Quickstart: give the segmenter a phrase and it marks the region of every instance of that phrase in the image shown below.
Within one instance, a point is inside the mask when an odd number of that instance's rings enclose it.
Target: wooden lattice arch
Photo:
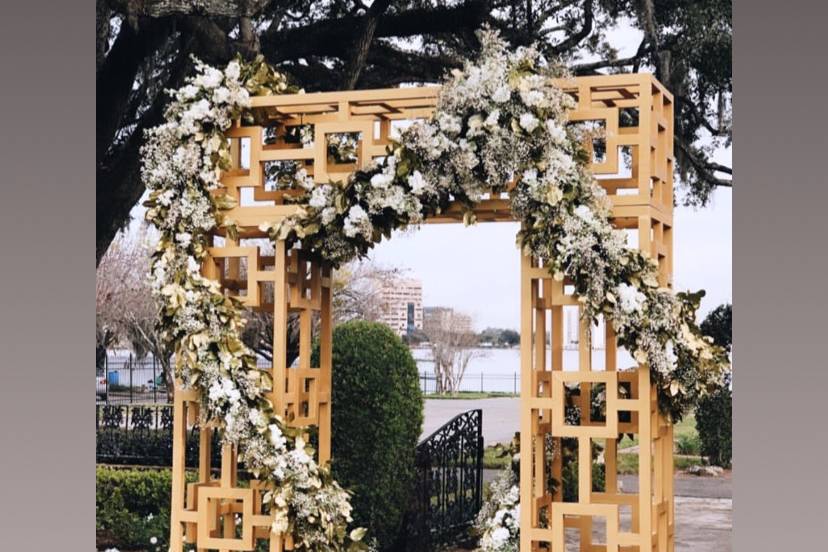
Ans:
[[[577,371],[563,371],[563,307],[579,308],[568,282],[553,281],[541,261],[523,255],[521,262],[521,517],[521,552],[564,550],[564,528],[580,530],[580,551],[673,551],[674,536],[672,425],[658,410],[656,390],[645,367],[618,367],[614,333],[607,323],[604,370],[593,370],[589,325],[582,322]],[[234,166],[221,176],[225,192],[237,199],[239,205],[226,214],[238,223],[238,240],[216,234],[202,268],[204,275],[219,281],[226,293],[239,297],[247,307],[273,312],[273,403],[291,425],[318,427],[317,460],[323,464],[331,458],[331,268],[277,242],[271,251],[252,241],[267,237],[258,226],[294,214],[299,207],[284,202],[294,191],[268,185],[273,166],[288,163],[307,169],[317,183],[346,179],[352,172],[385,155],[394,123],[432,115],[439,87],[410,88],[255,97],[252,104],[262,126],[236,126],[228,131]],[[612,201],[612,225],[636,233],[638,246],[659,261],[659,284],[672,287],[673,97],[649,74],[579,77],[557,83],[577,98],[578,105],[569,120],[599,122],[606,131],[591,168]],[[268,540],[271,552],[292,548],[291,540],[270,533],[271,518],[262,511],[263,486],[258,480],[239,486],[236,452],[225,446],[219,466],[211,466],[211,430],[200,431],[197,482],[185,482],[186,431],[197,422],[199,405],[196,392],[177,388],[174,401],[174,439],[171,548],[180,551],[184,543],[194,543],[198,550],[253,550],[260,539]],[[545,483],[548,472],[561,481],[561,455],[549,455],[548,446],[560,447],[561,437],[578,440],[578,502],[563,502],[562,492],[550,493]],[[617,475],[617,442],[620,433],[633,433],[639,438],[639,493],[620,493]],[[507,194],[491,194],[474,209],[479,222],[513,221]],[[344,132],[358,135],[355,160],[340,164],[328,157],[327,138]],[[606,489],[592,491],[591,448],[595,439],[604,443]],[[299,315],[299,360],[287,366],[288,313]],[[566,423],[564,385],[579,386],[580,426]],[[591,420],[590,401],[598,383],[605,391],[605,415],[603,420]],[[312,125],[315,138],[310,148],[288,138],[290,127]],[[452,206],[426,223],[462,222],[463,208]],[[595,517],[606,519],[606,542],[592,543],[592,524]],[[320,345],[319,365],[311,366],[311,345],[316,330]],[[629,508],[632,522],[626,528],[620,523],[620,508]]]

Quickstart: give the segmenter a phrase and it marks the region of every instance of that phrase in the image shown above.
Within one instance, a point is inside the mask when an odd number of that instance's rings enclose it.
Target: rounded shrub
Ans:
[[[98,548],[108,548],[112,547],[125,550],[138,550],[159,551],[168,549],[170,509],[171,473],[170,469],[120,469],[104,467],[96,467],[96,540]],[[194,472],[188,472],[187,480],[192,482],[195,478]]]
[[[700,400],[695,413],[697,431],[699,435],[701,454],[707,458],[710,464],[727,468],[731,466],[732,460],[732,391],[731,387],[732,373],[727,373],[724,385]],[[701,329],[705,335],[711,336],[716,344],[722,346],[730,353],[732,346],[732,304],[723,304],[710,312],[701,325]]]
[[[732,392],[727,384],[718,389],[713,393],[700,400],[695,413],[696,427],[699,435],[701,454],[707,457],[709,464],[729,468],[732,462]]]
[[[368,528],[368,538],[375,538],[381,551],[391,549],[399,536],[410,499],[414,475],[415,450],[422,429],[423,405],[416,364],[409,350],[398,336],[382,324],[364,321],[352,321],[337,326],[333,332],[332,406],[332,471],[339,483],[352,492],[354,525]],[[314,351],[314,364],[318,356],[318,345]]]

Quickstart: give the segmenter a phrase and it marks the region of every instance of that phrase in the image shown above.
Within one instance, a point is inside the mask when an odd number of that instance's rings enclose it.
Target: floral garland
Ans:
[[[297,215],[262,227],[274,240],[285,239],[337,265],[363,255],[392,230],[418,224],[445,209],[452,200],[466,206],[465,223],[474,223],[473,207],[491,190],[504,191],[506,182],[517,181],[510,193],[512,211],[523,226],[516,239],[523,252],[545,260],[553,279],[573,281],[585,317],[595,322],[601,314],[612,322],[620,345],[630,350],[637,361],[649,366],[658,391],[661,410],[676,422],[718,380],[729,362],[725,351],[703,336],[694,319],[702,294],[675,293],[658,285],[658,263],[642,251],[626,247],[624,234],[613,229],[609,221],[610,202],[589,171],[589,154],[583,149],[584,132],[566,122],[567,113],[575,107],[574,100],[550,81],[567,75],[562,67],[546,62],[535,48],[521,48],[509,54],[506,43],[493,31],[480,31],[482,50],[479,60],[466,62],[462,70],[455,70],[441,90],[433,119],[416,123],[403,131],[386,158],[342,183],[315,184],[303,169],[294,176],[305,193],[294,200],[302,206]]]
[[[211,192],[218,189],[221,171],[230,168],[230,150],[223,133],[250,108],[250,95],[290,92],[284,78],[258,59],[249,64],[232,61],[223,72],[197,62],[197,75],[175,93],[166,114],[166,123],[149,131],[143,152],[142,178],[150,192],[146,216],[162,233],[153,257],[150,277],[153,289],[162,306],[160,324],[166,341],[173,346],[176,358],[176,374],[185,387],[199,391],[202,423],[222,430],[222,442],[238,446],[239,458],[253,475],[266,483],[269,489],[262,498],[267,509],[274,514],[273,532],[291,535],[297,550],[365,550],[362,527],[348,532],[347,525],[352,521],[349,494],[333,480],[327,468],[319,465],[313,460],[313,451],[302,439],[300,430],[289,428],[275,412],[267,394],[273,388],[269,372],[257,369],[255,355],[243,344],[240,335],[244,323],[240,302],[223,295],[218,282],[201,276],[200,265],[205,256],[211,230],[221,227],[233,234],[235,225],[221,213],[235,204],[228,196],[214,196]]]
[[[465,222],[474,223],[473,207],[491,190],[504,191],[506,182],[517,182],[510,193],[513,213],[523,224],[517,240],[524,252],[545,260],[553,278],[573,281],[586,318],[594,320],[603,315],[612,322],[620,345],[629,349],[637,361],[648,365],[659,393],[659,406],[675,421],[719,379],[728,362],[726,353],[702,335],[694,320],[701,294],[675,294],[657,284],[657,263],[640,250],[626,248],[623,235],[611,229],[607,196],[588,171],[589,160],[578,129],[565,123],[567,114],[574,106],[572,98],[551,84],[551,79],[566,75],[562,67],[546,62],[534,48],[521,48],[512,54],[494,31],[481,31],[481,58],[454,72],[442,88],[434,117],[405,129],[383,160],[341,183],[316,184],[303,169],[293,175],[297,186],[304,190],[297,215],[262,227],[273,240],[285,240],[337,265],[363,255],[392,230],[418,224],[456,201],[467,207]],[[250,95],[293,92],[282,77],[260,59],[248,64],[233,60],[223,72],[198,62],[198,74],[175,93],[164,124],[149,131],[142,172],[149,194],[147,217],[162,233],[152,264],[151,280],[162,305],[161,326],[176,355],[176,372],[183,384],[200,392],[203,421],[221,429],[224,441],[238,446],[241,459],[252,473],[272,486],[264,501],[276,515],[272,530],[292,534],[296,548],[311,550],[364,549],[362,528],[347,532],[351,509],[346,492],[315,461],[296,430],[289,429],[274,411],[266,395],[273,385],[267,372],[257,369],[254,355],[240,340],[242,305],[222,294],[218,283],[199,274],[211,230],[222,228],[234,236],[235,224],[222,213],[236,204],[232,197],[214,195],[222,171],[230,168],[230,149],[223,135],[233,121],[249,115]]]

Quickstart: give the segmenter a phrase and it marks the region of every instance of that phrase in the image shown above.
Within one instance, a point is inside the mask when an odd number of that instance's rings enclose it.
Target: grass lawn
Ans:
[[[681,422],[674,427],[674,438],[676,442],[683,439],[698,439],[694,416],[691,412]],[[498,469],[507,467],[512,459],[509,455],[498,457],[499,449],[489,445],[484,451],[483,466],[487,469]],[[638,455],[634,453],[618,453],[618,474],[638,474]],[[674,464],[676,471],[683,470],[694,465],[702,465],[701,456],[689,454],[687,455],[678,455],[674,457]],[[631,439],[625,435],[619,444],[619,450],[638,445],[638,438]],[[441,397],[444,398],[461,398],[460,394],[456,397]],[[480,394],[470,393],[467,395],[482,395]],[[482,397],[467,397],[471,398],[484,398]]]
[[[697,438],[698,436],[695,423],[695,418],[693,413],[688,413],[682,421],[674,426],[674,441],[684,438]],[[636,435],[632,440],[626,434],[618,445],[619,450],[638,445],[638,438]]]
[[[493,446],[489,446],[484,449],[483,465],[484,469],[501,469],[510,465],[511,459],[511,455],[507,454],[501,457],[497,457],[500,451]]]

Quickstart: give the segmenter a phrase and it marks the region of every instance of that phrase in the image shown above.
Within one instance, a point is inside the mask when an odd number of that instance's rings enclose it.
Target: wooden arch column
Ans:
[[[569,281],[554,281],[544,265],[544,260],[523,256],[521,268],[521,455],[520,478],[521,502],[521,552],[578,550],[582,552],[672,552],[674,548],[673,459],[673,428],[666,418],[660,414],[648,367],[640,365],[619,366],[615,336],[610,324],[604,324],[604,358],[596,357],[591,345],[598,329],[581,320],[576,365],[564,366],[564,310],[577,310],[579,320],[581,307]],[[592,170],[612,199],[612,225],[628,234],[628,244],[637,247],[659,262],[659,285],[672,287],[673,133],[672,96],[649,75],[618,75],[610,77],[584,77],[563,85],[578,97],[578,110],[571,116],[572,121],[600,121],[606,132],[601,157],[594,155]],[[638,439],[639,489],[621,490],[618,479],[618,443],[622,434],[634,434]],[[577,448],[577,500],[565,502],[560,484],[553,492],[548,476],[562,482],[562,440],[567,440]],[[593,465],[606,472],[603,486],[593,481]],[[566,547],[567,529],[578,542],[577,548]],[[594,459],[594,444],[602,446],[602,461]],[[573,397],[568,405],[566,388]]]

